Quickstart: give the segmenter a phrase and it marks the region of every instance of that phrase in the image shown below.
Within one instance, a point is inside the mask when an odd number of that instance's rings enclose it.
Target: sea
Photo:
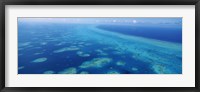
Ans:
[[[155,24],[148,23],[128,24],[123,24],[85,23],[46,22],[18,22],[18,74],[182,74],[182,24],[169,24],[165,23]]]

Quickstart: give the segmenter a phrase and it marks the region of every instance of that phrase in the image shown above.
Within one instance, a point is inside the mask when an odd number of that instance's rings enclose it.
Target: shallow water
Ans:
[[[18,73],[21,74],[182,74],[182,41],[180,36],[182,33],[179,28],[169,28],[167,30],[174,29],[168,32],[167,36],[174,33],[180,35],[177,37],[171,36],[167,38],[162,38],[145,35],[141,35],[146,31],[142,31],[142,33],[134,34],[134,32],[129,33],[119,32],[114,31],[117,30],[125,30],[132,29],[125,26],[115,27],[118,25],[111,25],[107,26],[99,24],[77,24],[55,23],[18,23],[18,64]],[[155,34],[155,32],[148,30],[148,34]],[[158,29],[166,31],[165,27]],[[144,27],[139,26],[140,30]],[[146,30],[145,25],[143,30]],[[155,31],[159,33],[158,30]],[[164,35],[163,33],[160,35]]]

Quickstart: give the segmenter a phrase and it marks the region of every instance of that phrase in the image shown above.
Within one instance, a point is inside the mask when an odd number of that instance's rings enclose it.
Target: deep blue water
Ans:
[[[78,24],[56,23],[30,23],[18,22],[18,74],[41,74],[45,73],[64,74],[78,74],[82,73],[97,74],[109,74],[113,73],[128,74],[182,74],[182,38],[181,25],[169,25],[161,27],[159,26],[147,26],[143,25],[133,26],[121,25],[89,24]]]
[[[122,26],[118,25],[111,25],[113,26],[107,25],[101,25],[97,27],[100,28],[104,29],[108,31],[112,31],[117,32],[128,35],[142,36],[143,37],[154,39],[160,40],[173,42],[182,43],[182,26],[180,26],[181,24],[172,25],[170,24],[151,24],[147,25],[120,25]]]

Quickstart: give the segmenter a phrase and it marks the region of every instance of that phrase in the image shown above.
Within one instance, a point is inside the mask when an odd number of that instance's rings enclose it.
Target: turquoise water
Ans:
[[[182,74],[182,25],[178,24],[151,24],[146,23],[145,25],[140,23],[134,26],[129,24],[119,25],[114,23],[110,24],[106,23],[85,23],[81,22],[77,23],[61,22],[42,22],[18,21],[18,73],[21,74]],[[21,18],[21,20],[26,20],[26,18]]]

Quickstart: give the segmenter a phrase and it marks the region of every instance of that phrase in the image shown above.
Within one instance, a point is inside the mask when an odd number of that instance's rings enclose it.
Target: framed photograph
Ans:
[[[5,92],[34,91],[110,91],[167,91],[192,92],[199,91],[199,70],[199,44],[200,18],[199,14],[200,8],[200,0],[135,0],[131,1],[127,0],[72,0],[43,0],[39,1],[11,0],[6,1],[1,1],[1,52],[0,63],[1,67],[0,74],[1,91]]]

